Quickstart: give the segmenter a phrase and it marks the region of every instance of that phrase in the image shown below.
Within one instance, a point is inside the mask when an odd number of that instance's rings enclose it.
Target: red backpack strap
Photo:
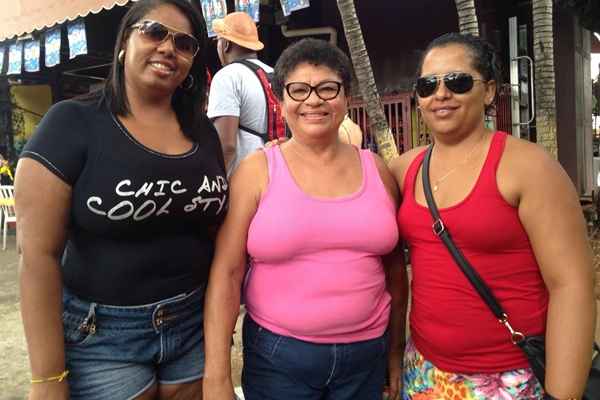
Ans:
[[[267,115],[267,133],[259,133],[251,129],[241,126],[240,126],[243,130],[261,137],[265,142],[286,136],[286,128],[279,103],[272,91],[270,80],[270,76],[258,65],[246,59],[235,60],[234,63],[240,63],[251,69],[256,75],[260,82],[264,92]]]
[[[282,116],[281,107],[271,88],[270,80],[264,70],[260,67],[256,72],[265,93],[267,100],[267,106],[270,110],[267,110],[267,116],[269,140],[272,140],[278,138],[285,137],[285,124]]]

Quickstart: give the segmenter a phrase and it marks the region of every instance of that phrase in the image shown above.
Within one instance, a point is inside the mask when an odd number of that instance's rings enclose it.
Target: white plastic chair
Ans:
[[[14,186],[10,185],[0,185],[0,205],[2,220],[3,250],[6,250],[6,240],[8,227],[8,223],[16,222],[16,218],[14,204]]]

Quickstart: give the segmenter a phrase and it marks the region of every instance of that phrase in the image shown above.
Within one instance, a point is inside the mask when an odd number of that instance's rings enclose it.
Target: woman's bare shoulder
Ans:
[[[543,178],[556,178],[556,174],[563,175],[564,171],[559,162],[541,145],[508,135],[500,166],[512,172],[519,171],[528,172],[521,174],[517,174],[523,181],[536,180]]]
[[[401,192],[403,191],[403,184],[406,173],[409,167],[418,155],[422,153],[428,146],[419,146],[405,152],[401,154],[390,163],[389,167],[396,180],[396,181]]]
[[[265,150],[261,149],[250,154],[241,161],[239,165],[233,173],[230,179],[231,187],[234,188],[241,188],[241,190],[248,193],[257,192],[259,198],[266,187],[268,183],[268,163]]]
[[[510,136],[506,140],[505,149],[499,164],[497,174],[498,187],[505,198],[512,204],[517,205],[526,195],[545,196],[552,198],[573,197],[575,192],[573,184],[566,172],[556,158],[541,145]]]
[[[394,178],[391,173],[389,166],[385,162],[382,157],[375,153],[372,153],[378,172],[383,183],[386,189],[394,201],[395,204],[398,204],[399,198],[398,188]]]

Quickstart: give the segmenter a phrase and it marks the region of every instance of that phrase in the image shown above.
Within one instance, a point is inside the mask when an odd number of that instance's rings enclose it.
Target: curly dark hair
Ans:
[[[477,36],[452,32],[438,37],[429,43],[426,49],[419,60],[416,78],[421,77],[423,63],[425,58],[432,49],[456,44],[464,46],[471,53],[472,64],[473,68],[480,73],[485,81],[490,81],[492,80],[496,82],[496,94],[491,104],[485,108],[486,115],[493,115],[498,95],[498,91],[502,82],[502,75],[497,53],[493,46],[486,41]]]
[[[198,41],[200,48],[194,59],[190,71],[194,84],[189,91],[178,87],[172,97],[172,105],[182,130],[185,135],[194,141],[198,141],[196,126],[204,119],[202,111],[206,101],[206,89],[207,81],[205,52],[208,46],[208,39],[206,26],[201,8],[186,0],[141,0],[134,3],[121,21],[118,32],[114,50],[112,66],[103,93],[103,99],[114,114],[119,115],[126,115],[130,113],[130,108],[125,87],[124,67],[118,60],[118,55],[129,35],[131,26],[138,22],[153,9],[163,5],[172,5],[178,8],[181,13],[187,17],[192,27],[192,34]]]
[[[282,101],[285,81],[290,73],[296,69],[301,63],[307,63],[316,66],[325,66],[335,72],[340,76],[346,95],[350,94],[352,78],[353,74],[352,69],[352,65],[347,55],[338,48],[326,41],[312,38],[307,38],[298,41],[285,49],[279,58],[275,66],[273,78],[271,83],[274,94]]]

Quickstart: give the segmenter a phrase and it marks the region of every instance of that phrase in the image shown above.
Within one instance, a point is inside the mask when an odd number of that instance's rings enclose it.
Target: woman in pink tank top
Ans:
[[[322,40],[304,39],[287,48],[277,62],[273,80],[274,93],[279,97],[292,138],[284,144],[256,152],[242,162],[231,179],[229,212],[219,235],[210,277],[205,310],[206,367],[204,381],[204,400],[220,400],[233,398],[230,373],[230,350],[231,338],[239,308],[242,283],[247,311],[243,327],[244,357],[242,385],[247,400],[283,399],[381,400],[386,373],[389,369],[390,386],[394,396],[398,391],[402,360],[407,289],[402,250],[397,249],[398,231],[396,218],[398,194],[395,180],[381,159],[372,153],[341,142],[338,137],[338,129],[346,113],[351,75],[351,61],[336,47]]]
[[[493,106],[500,80],[494,50],[481,39],[470,35],[448,34],[435,39],[427,48],[420,63],[415,89],[421,114],[432,133],[434,143],[429,172],[433,196],[445,225],[456,245],[490,288],[508,315],[513,327],[526,335],[546,335],[546,361],[545,388],[536,379],[522,350],[511,342],[511,338],[467,280],[445,246],[432,230],[432,218],[424,196],[421,167],[425,148],[417,148],[404,154],[391,165],[402,194],[402,204],[398,213],[400,233],[410,248],[412,270],[411,335],[405,354],[404,399],[570,399],[582,396],[590,365],[595,311],[591,262],[585,226],[577,195],[566,173],[552,156],[535,144],[485,129],[484,119]]]

